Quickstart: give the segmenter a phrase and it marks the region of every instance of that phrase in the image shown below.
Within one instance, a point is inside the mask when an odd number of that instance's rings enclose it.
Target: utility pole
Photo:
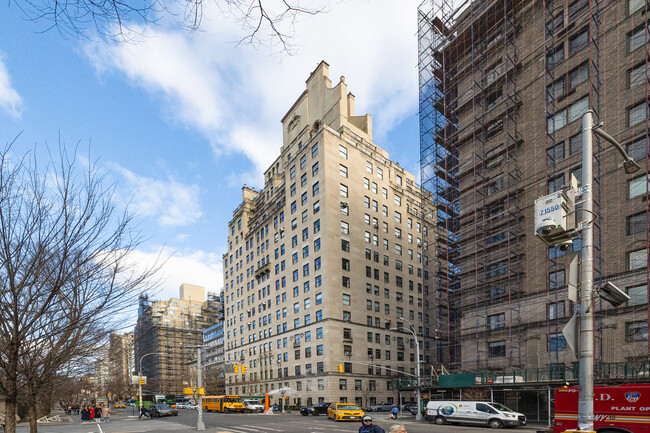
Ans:
[[[579,395],[578,418],[578,430],[593,432],[593,380],[594,346],[593,342],[594,332],[593,299],[593,225],[591,221],[593,213],[593,113],[589,111],[582,117],[582,175],[583,183],[582,204],[584,224],[582,230],[582,240],[581,257],[582,255],[579,313],[580,317],[579,350]]]
[[[201,358],[201,352],[202,346],[197,346],[197,392],[198,396],[197,401],[198,405],[197,412],[197,418],[196,431],[205,431],[205,425],[203,421],[202,412],[202,399],[201,388],[203,387],[202,383]]]

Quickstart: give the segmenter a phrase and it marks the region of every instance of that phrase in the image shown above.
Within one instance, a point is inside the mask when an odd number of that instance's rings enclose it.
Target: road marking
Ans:
[[[265,425],[263,426],[258,426],[244,425],[242,426],[238,426],[238,428],[245,428],[249,427],[253,429],[254,431],[258,431],[261,428],[268,430],[280,432],[282,432],[285,430],[281,429],[277,429],[269,427]]]

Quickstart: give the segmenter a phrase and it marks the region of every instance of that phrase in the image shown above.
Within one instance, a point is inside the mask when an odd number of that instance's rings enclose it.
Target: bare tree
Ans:
[[[207,3],[203,0],[172,0],[168,3],[164,0],[145,0],[138,2],[111,0],[100,2],[89,0],[62,1],[58,0],[13,0],[30,20],[47,23],[49,29],[55,28],[64,34],[76,37],[85,37],[91,29],[102,35],[118,40],[131,40],[132,35],[137,34],[137,28],[154,23],[166,15],[173,15],[178,6],[184,11],[182,17],[178,17],[181,24],[189,31],[200,30]],[[324,11],[323,7],[313,7],[314,1],[309,7],[301,6],[301,0],[215,0],[216,9],[241,23],[245,36],[239,41],[246,43],[258,43],[268,39],[279,43],[284,51],[289,51],[292,46],[290,42],[293,32],[293,26],[300,15],[313,15]]]
[[[113,196],[113,186],[105,187],[99,166],[90,164],[80,169],[76,153],[69,155],[62,148],[56,156],[49,155],[50,162],[41,170],[34,152],[17,159],[8,145],[0,154],[0,387],[5,393],[7,415],[15,412],[19,392],[27,393],[30,405],[31,431],[36,433],[36,402],[66,368],[72,369],[94,352],[125,308],[134,304],[138,293],[145,289],[156,269],[138,270],[130,259],[130,253],[143,241],[129,210],[120,210]],[[7,416],[6,432],[15,433],[14,416]]]

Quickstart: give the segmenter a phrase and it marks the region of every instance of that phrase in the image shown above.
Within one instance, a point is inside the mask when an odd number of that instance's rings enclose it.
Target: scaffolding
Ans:
[[[574,311],[567,297],[568,265],[582,247],[579,236],[567,252],[544,247],[532,234],[532,204],[536,198],[570,186],[571,173],[581,182],[580,162],[581,140],[579,119],[588,108],[625,147],[635,159],[645,162],[645,174],[629,176],[620,168],[614,152],[594,137],[594,178],[583,183],[592,185],[594,197],[594,286],[610,280],[629,292],[634,299],[617,309],[597,300],[595,332],[598,362],[617,362],[649,358],[650,348],[647,332],[650,310],[648,304],[650,231],[648,143],[650,115],[648,67],[650,58],[647,1],[607,2],[600,0],[505,0],[452,2],[448,0],[426,0],[419,7],[420,151],[422,185],[433,193],[440,228],[446,233],[445,246],[437,256],[438,287],[447,292],[449,348],[453,346],[458,357],[447,366],[456,370],[519,368],[548,365],[559,370],[576,361],[560,333]],[[625,354],[616,348],[625,345]]]

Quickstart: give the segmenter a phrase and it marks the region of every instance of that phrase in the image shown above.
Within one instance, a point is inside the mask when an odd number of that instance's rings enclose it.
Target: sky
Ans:
[[[153,25],[133,25],[140,35],[127,42],[115,42],[89,30],[82,38],[70,37],[42,20],[28,20],[20,9],[21,1],[5,2],[0,8],[0,139],[3,146],[18,137],[13,149],[21,154],[36,146],[77,146],[86,157],[100,161],[121,202],[133,205],[145,240],[134,253],[134,259],[144,266],[154,262],[161,251],[167,259],[161,271],[157,300],[177,297],[180,283],[203,285],[208,291],[220,292],[223,286],[222,255],[226,250],[227,226],[233,211],[241,202],[241,186],[263,187],[263,171],[278,156],[282,140],[281,119],[305,88],[305,81],[322,59],[330,65],[330,79],[336,84],[342,75],[355,97],[355,113],[372,115],[374,142],[388,151],[391,159],[417,175],[419,163],[417,40],[417,6],[421,0],[371,0],[310,1],[305,4],[323,6],[323,13],[300,16],[292,26],[292,54],[284,53],[273,39],[262,36],[257,44],[237,44],[248,33],[236,16],[222,11],[217,0],[207,5],[200,31],[190,32],[166,15]]]

